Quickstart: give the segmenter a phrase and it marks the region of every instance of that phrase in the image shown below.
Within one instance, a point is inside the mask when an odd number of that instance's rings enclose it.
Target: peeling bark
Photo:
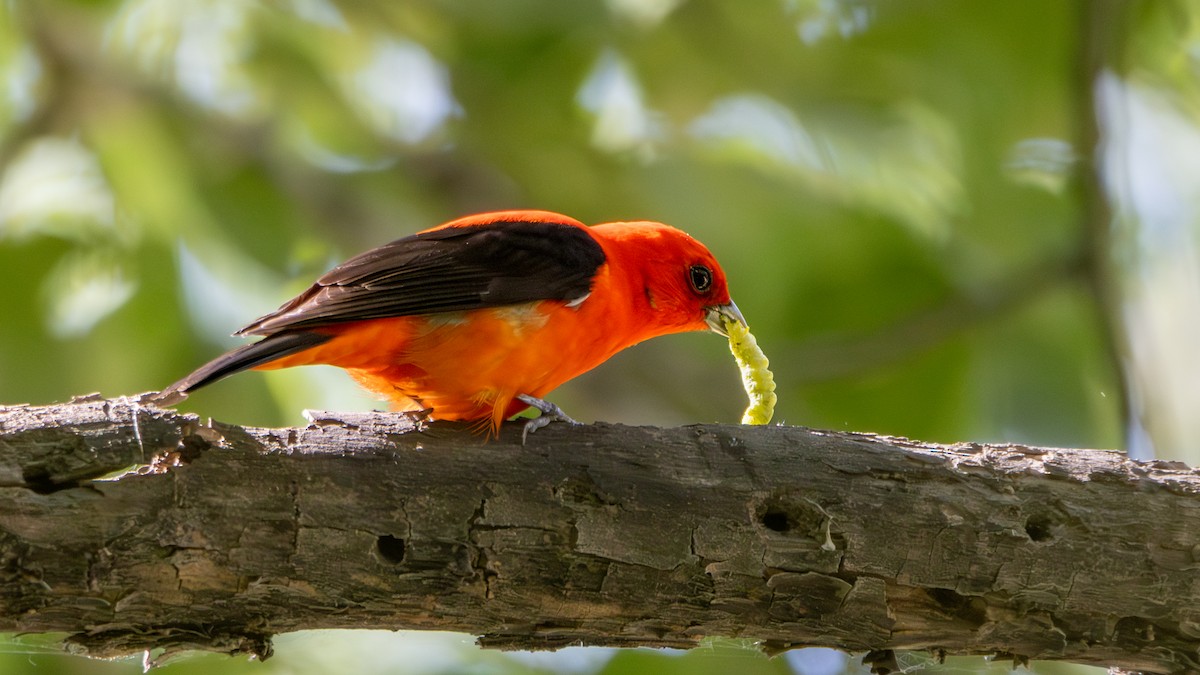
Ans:
[[[439,629],[473,633],[484,646],[537,649],[573,644],[690,647],[705,635],[753,638],[772,651],[812,645],[873,652],[873,662],[886,663],[888,649],[1007,655],[1017,659],[1055,659],[1157,673],[1200,669],[1200,476],[1181,464],[1133,462],[1114,452],[968,444],[940,446],[901,439],[793,428],[707,425],[667,429],[599,425],[544,428],[520,446],[520,426],[509,425],[490,443],[457,424],[432,424],[404,415],[322,413],[305,429],[256,429],[211,422],[123,399],[90,398],[53,406],[0,408],[0,631],[68,632],[70,646],[105,657],[151,648],[201,649],[268,656],[273,633],[312,628]]]

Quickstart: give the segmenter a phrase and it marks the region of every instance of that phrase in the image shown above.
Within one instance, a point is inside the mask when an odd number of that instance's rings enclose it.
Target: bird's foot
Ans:
[[[522,433],[522,445],[525,444],[528,434],[549,425],[553,422],[562,422],[574,425],[582,424],[563,412],[556,404],[524,394],[518,394],[515,398],[540,411],[540,416],[527,420]]]

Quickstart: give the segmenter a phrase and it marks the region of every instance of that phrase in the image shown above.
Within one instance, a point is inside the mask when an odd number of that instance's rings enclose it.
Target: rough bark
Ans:
[[[1200,475],[1179,464],[1133,462],[1114,452],[968,444],[941,447],[902,439],[784,427],[696,426],[673,429],[551,425],[520,445],[519,426],[509,425],[491,442],[462,427],[385,414],[321,414],[305,429],[259,429],[220,424],[122,399],[83,398],[61,406],[0,408],[0,631],[66,631],[69,644],[101,657],[150,648],[193,648],[268,655],[274,633],[309,628],[444,629],[476,634],[487,647],[550,648],[571,644],[688,647],[707,635],[754,638],[773,651],[816,644],[854,651],[923,650],[1062,660],[1162,673],[1200,669]]]

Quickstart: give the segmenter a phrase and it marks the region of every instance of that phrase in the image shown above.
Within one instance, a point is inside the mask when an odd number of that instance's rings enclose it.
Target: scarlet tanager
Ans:
[[[553,389],[604,362],[620,350],[657,336],[679,332],[709,330],[728,337],[727,324],[745,327],[745,321],[729,295],[724,272],[705,246],[678,229],[656,222],[615,222],[589,227],[572,218],[546,211],[502,211],[464,217],[369,250],[332,269],[306,291],[235,333],[264,338],[222,355],[166,389],[158,400],[174,404],[195,390],[241,370],[328,364],[346,369],[363,387],[389,400],[397,410],[429,409],[432,419],[472,421],[496,434],[502,421],[532,405],[543,413],[525,427],[531,431],[556,418],[570,420],[555,406],[540,399]]]

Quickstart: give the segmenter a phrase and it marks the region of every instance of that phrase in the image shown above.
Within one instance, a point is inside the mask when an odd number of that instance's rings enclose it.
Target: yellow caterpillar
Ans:
[[[769,361],[746,326],[736,320],[725,320],[724,324],[729,337],[730,348],[739,367],[744,387],[750,402],[742,417],[741,424],[761,425],[769,423],[772,418],[775,404],[777,400],[773,375],[769,369]]]

